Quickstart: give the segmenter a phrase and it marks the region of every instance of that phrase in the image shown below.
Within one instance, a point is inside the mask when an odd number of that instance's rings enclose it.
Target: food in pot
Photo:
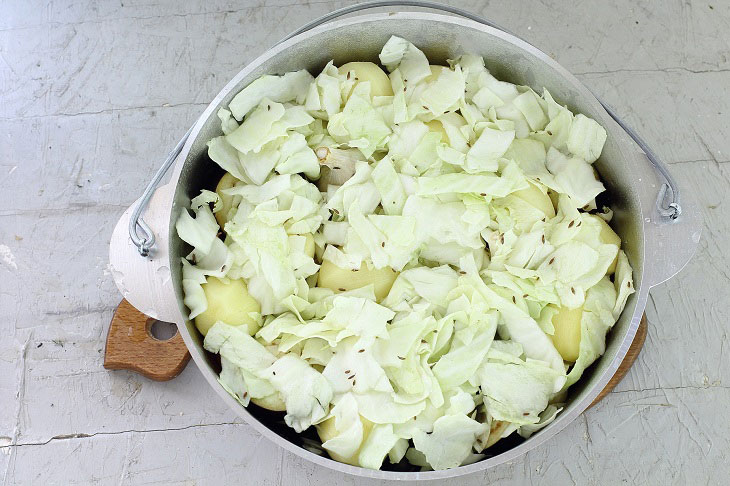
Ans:
[[[207,304],[206,310],[197,315],[194,320],[197,329],[204,336],[216,322],[221,321],[233,326],[245,326],[249,334],[253,334],[259,329],[260,320],[253,317],[261,310],[258,302],[248,294],[246,285],[242,279],[217,278],[210,275],[205,283],[201,284]]]
[[[305,70],[263,77],[244,88],[219,114],[223,134],[209,142],[209,157],[226,172],[214,192],[204,189],[179,216],[176,233],[194,249],[183,261],[184,301],[204,338],[205,349],[221,356],[220,384],[240,402],[283,412],[283,420],[298,432],[315,427],[329,456],[338,461],[374,469],[405,460],[422,468],[447,469],[481,459],[501,439],[516,433],[526,438],[548,424],[559,414],[566,391],[604,351],[606,333],[615,323],[633,289],[632,272],[619,238],[597,212],[596,197],[605,190],[592,165],[601,154],[607,133],[597,122],[560,104],[548,93],[494,79],[479,56],[465,54],[443,66],[430,65],[425,55],[409,41],[393,36],[380,53],[382,68],[372,63],[328,64],[315,78]]]
[[[338,73],[345,76],[345,79],[354,79],[355,82],[352,86],[353,90],[358,84],[367,82],[370,86],[370,97],[381,96],[392,96],[393,94],[390,80],[387,74],[377,65],[371,62],[350,62],[343,65],[338,68]],[[345,100],[348,98],[352,91],[345,95]]]
[[[215,217],[220,227],[224,227],[226,222],[228,221],[228,216],[231,209],[237,204],[235,200],[236,197],[225,193],[224,191],[233,187],[239,181],[234,176],[227,172],[219,181],[215,190],[219,202],[220,200],[220,207],[215,213]]]
[[[336,292],[341,292],[358,289],[371,285],[377,302],[382,301],[389,293],[398,274],[391,268],[387,266],[379,269],[369,266],[366,262],[362,262],[359,269],[345,268],[339,267],[331,261],[324,259],[321,264],[318,274],[317,287],[330,289]]]

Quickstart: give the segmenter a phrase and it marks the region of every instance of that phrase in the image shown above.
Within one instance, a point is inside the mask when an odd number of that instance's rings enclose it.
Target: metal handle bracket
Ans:
[[[143,257],[147,257],[155,243],[155,236],[152,230],[141,217],[141,213],[146,207],[156,188],[177,157],[181,152],[195,125],[195,122],[180,140],[175,147],[168,155],[164,163],[158,170],[146,188],[139,202],[136,206],[131,215],[129,222],[129,235],[133,243],[137,247],[139,254]],[[139,235],[138,229],[142,231],[142,236]]]

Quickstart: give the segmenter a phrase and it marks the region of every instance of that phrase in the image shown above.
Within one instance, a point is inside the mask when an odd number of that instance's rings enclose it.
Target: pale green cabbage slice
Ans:
[[[474,230],[463,218],[467,209],[463,203],[458,201],[445,203],[439,202],[435,199],[412,195],[407,198],[403,211],[403,215],[412,217],[416,220],[415,239],[420,243],[432,239],[440,243],[445,244],[453,242],[461,246],[476,249],[484,246],[480,239],[480,229]]]
[[[457,387],[472,378],[483,361],[494,337],[497,327],[497,313],[490,314],[486,313],[482,316],[478,316],[469,326],[480,326],[481,328],[476,337],[472,339],[470,343],[459,346],[452,346],[448,353],[442,356],[432,369],[443,389]]]
[[[618,253],[618,258],[615,276],[615,286],[617,294],[616,300],[612,311],[614,319],[617,321],[622,312],[630,295],[635,292],[631,266],[625,253],[622,249]]]
[[[225,390],[235,398],[241,405],[246,406],[249,404],[251,397],[247,383],[247,381],[252,381],[245,378],[243,369],[230,361],[221,355],[221,371],[218,380]]]
[[[393,126],[393,132],[388,141],[388,155],[401,173],[409,172],[415,176],[420,175],[432,168],[436,167],[440,164],[439,154],[441,135],[430,131],[425,123],[419,120],[412,120]]]
[[[303,102],[313,78],[306,70],[294,71],[281,76],[264,75],[251,83],[237,94],[229,103],[229,107],[236,119],[240,121],[245,116],[265,98],[281,103],[295,101],[299,104]]]
[[[217,113],[217,115],[221,122],[221,128],[225,136],[239,127],[238,122],[233,118],[232,113],[224,108],[220,108]]]
[[[422,80],[431,74],[428,60],[424,54],[415,46],[404,39],[394,36],[392,36],[385,44],[380,54],[380,59],[383,65],[387,67],[390,72],[398,68],[402,74],[404,82],[414,84]]]
[[[465,85],[465,80],[461,68],[457,65],[455,70],[447,69],[443,69],[437,78],[425,88],[420,97],[421,103],[432,113],[434,117],[438,117],[449,111],[453,111],[459,105],[459,101],[464,97]]]
[[[372,422],[382,424],[400,424],[412,419],[420,414],[426,406],[426,401],[421,401],[411,404],[396,402],[392,392],[381,392],[371,391],[363,394],[356,394],[356,397],[361,415]]]
[[[456,467],[462,464],[471,453],[473,444],[478,436],[488,428],[486,424],[480,423],[464,414],[455,414],[442,417],[435,421],[433,431],[429,434],[417,430],[413,437],[414,446],[425,456],[425,462],[435,469],[446,469]]]
[[[328,126],[328,130],[335,140],[341,143],[345,143],[351,147],[359,149],[365,157],[369,157],[377,150],[384,146],[391,131],[390,127],[386,124],[381,114],[373,105],[370,99],[369,86],[366,82],[356,86],[342,111],[331,116]]]
[[[473,285],[475,290],[481,294],[486,302],[501,313],[503,327],[511,339],[518,343],[523,347],[526,357],[545,362],[555,371],[564,372],[564,367],[562,358],[555,348],[552,342],[526,310],[517,305],[517,299],[511,300],[500,295],[484,283],[481,278],[474,275],[468,275],[461,278],[465,285]]]
[[[394,316],[394,312],[387,308],[368,299],[357,297],[336,296],[333,300],[333,306],[322,321],[326,323],[339,324],[361,338],[360,345],[370,345],[376,337],[388,339],[387,324]]]
[[[217,234],[219,228],[212,211],[210,207],[206,204],[195,210],[196,215],[194,219],[184,208],[181,212],[175,226],[179,237],[198,251],[206,254],[210,252],[216,238]]]
[[[406,194],[400,178],[397,173],[390,158],[387,156],[380,160],[372,172],[372,178],[380,195],[381,203],[385,214],[392,215],[400,215],[406,200]]]
[[[260,152],[264,146],[283,137],[287,136],[288,131],[308,125],[314,120],[301,105],[288,106],[264,99],[258,107],[249,115],[237,129],[225,136],[226,140],[234,147],[243,154],[256,153]]]
[[[204,346],[206,350],[219,354],[233,364],[249,373],[260,377],[264,377],[264,371],[274,364],[277,358],[268,351],[263,345],[247,334],[245,330],[238,326],[231,326],[218,321],[207,333],[204,342]]]
[[[295,354],[286,354],[275,361],[270,367],[263,371],[264,375],[272,375],[269,379],[274,387],[284,398],[287,412],[284,418],[285,422],[297,432],[305,430],[313,424],[319,423],[327,416],[329,409],[329,404],[333,397],[332,388],[324,376]]]
[[[374,469],[379,469],[385,457],[398,442],[400,438],[393,433],[393,424],[380,424],[374,425],[363,444],[358,457],[358,462],[362,467]]]
[[[253,180],[246,177],[246,169],[242,167],[239,161],[238,151],[228,142],[224,136],[220,136],[212,139],[207,143],[208,147],[208,153],[209,157],[228,173],[230,173],[239,180]]]
[[[453,173],[430,177],[418,177],[419,188],[417,192],[418,195],[436,195],[450,193],[471,193],[484,196],[503,197],[517,190],[528,187],[523,177],[518,171],[504,171],[502,177],[492,174],[477,174]]]
[[[256,185],[261,185],[266,181],[279,160],[280,156],[280,144],[281,140],[277,139],[263,146],[259,152],[252,152],[244,153],[239,151],[238,154],[239,165],[243,167],[244,181],[249,181]]]
[[[273,176],[266,182],[261,185],[237,185],[232,188],[224,190],[225,194],[241,196],[245,200],[253,204],[258,204],[270,201],[278,196],[285,191],[291,189],[292,177],[288,175]]]
[[[429,303],[419,301],[408,311],[398,311],[389,326],[390,339],[386,341],[378,341],[373,348],[378,355],[378,360],[386,366],[396,366],[400,364],[394,358],[407,354],[415,345],[418,350],[420,345],[417,341],[417,337],[430,338],[427,334],[438,328],[437,322],[431,311]],[[384,305],[392,297],[392,292],[382,303]],[[403,282],[402,278],[399,282]]]
[[[528,90],[515,98],[512,102],[522,114],[525,118],[531,130],[534,131],[542,130],[547,124],[549,120],[540,103],[542,101],[533,90]]]
[[[446,308],[448,303],[447,298],[448,294],[455,288],[458,282],[458,276],[457,272],[447,265],[434,268],[424,267],[417,267],[402,272],[397,279],[408,282],[416,295],[427,301],[433,305]]]
[[[279,174],[294,174],[303,173],[309,178],[314,179],[318,178],[320,174],[320,167],[318,159],[313,150],[307,144],[305,137],[299,133],[293,133],[280,145],[280,158],[275,167],[275,171]]]
[[[338,71],[331,60],[322,71],[309,86],[309,88],[304,105],[307,110],[312,114],[328,120],[330,116],[339,112],[341,108],[342,100],[342,81]]]
[[[399,437],[392,449],[389,451],[388,456],[389,461],[393,464],[397,464],[404,458],[409,446],[409,441],[403,438]]]
[[[555,183],[568,195],[575,201],[577,207],[581,207],[587,204],[599,194],[605,190],[603,184],[595,178],[592,166],[582,159],[577,157],[567,157],[556,149],[552,147],[547,151],[547,168],[555,177]]]
[[[590,163],[594,162],[600,155],[607,137],[606,130],[594,120],[582,114],[578,114],[573,119],[567,141],[567,147],[570,152],[586,161]]]
[[[479,137],[469,150],[466,156],[465,170],[470,173],[481,172],[493,172],[497,170],[498,166],[498,159],[503,156],[511,144],[515,137],[515,131],[503,131],[485,127]]]
[[[416,218],[405,216],[392,216],[372,214],[366,217],[359,210],[359,205],[353,204],[347,214],[351,229],[347,236],[346,250],[351,249],[353,241],[359,248],[352,253],[360,253],[362,258],[371,261],[375,268],[383,268],[387,266],[400,271],[413,257],[414,242],[412,236],[416,227]]]
[[[525,424],[533,424],[539,422],[539,414],[547,407],[549,399],[556,393],[561,390],[566,381],[565,375],[538,361],[530,360],[513,363],[486,362],[479,370],[479,381],[487,412],[495,419],[520,425]]]
[[[184,295],[183,302],[190,311],[188,318],[193,319],[198,315],[207,310],[208,305],[206,296],[201,285],[206,282],[206,277],[203,271],[192,265],[185,259],[182,259],[183,268],[182,275],[182,284]]]

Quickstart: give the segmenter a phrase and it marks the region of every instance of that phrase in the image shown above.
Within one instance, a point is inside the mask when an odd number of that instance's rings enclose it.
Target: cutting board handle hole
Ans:
[[[159,341],[167,341],[173,338],[178,333],[177,326],[172,323],[161,321],[151,318],[149,318],[146,323],[147,334],[148,333],[150,337]]]

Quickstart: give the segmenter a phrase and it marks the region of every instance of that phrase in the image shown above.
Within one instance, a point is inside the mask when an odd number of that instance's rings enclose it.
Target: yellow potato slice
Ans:
[[[549,218],[555,217],[555,209],[549,196],[541,191],[536,185],[529,183],[529,187],[512,193],[515,196],[535,207],[542,212]]]
[[[570,362],[576,361],[579,355],[581,335],[581,323],[583,308],[570,309],[562,307],[558,307],[558,312],[553,315],[552,322],[555,331],[551,338],[555,347],[564,360]]]
[[[227,172],[220,180],[217,185],[215,191],[219,196],[221,204],[221,209],[215,213],[215,217],[220,227],[223,228],[228,219],[228,214],[234,203],[234,196],[224,194],[222,191],[233,187],[239,180]]]
[[[286,411],[286,406],[279,393],[278,392],[271,395],[261,398],[251,398],[251,402],[263,408],[267,409],[271,411],[281,412]]]
[[[346,75],[353,71],[356,81],[355,85],[362,82],[370,82],[370,89],[371,97],[380,96],[392,96],[393,94],[391,83],[387,74],[377,65],[371,62],[349,62],[339,67],[338,72],[342,75]]]
[[[604,244],[612,244],[620,248],[621,248],[621,239],[614,231],[605,220],[596,215],[590,214],[587,216],[596,220],[601,227],[601,230],[599,236],[599,240]],[[607,275],[610,275],[614,273],[616,268],[618,257],[618,253],[607,270]]]
[[[260,305],[248,292],[245,282],[241,280],[219,279],[215,277],[208,277],[207,282],[201,285],[205,294],[209,307],[202,313],[195,317],[195,325],[204,337],[210,328],[217,322],[222,321],[231,326],[247,326],[248,335],[254,335],[259,329],[258,323],[247,314],[251,312],[260,312]]]
[[[335,416],[328,419],[315,426],[322,443],[323,443],[337,436],[340,432],[336,429],[335,422]],[[327,451],[331,458],[337,461],[356,466],[359,466],[358,458],[360,451],[360,447],[351,457],[344,457],[332,452]],[[360,419],[363,425],[363,440],[361,444],[365,442],[374,424],[360,415]]]
[[[336,292],[342,292],[363,287],[370,284],[374,284],[374,292],[377,300],[380,301],[387,296],[398,274],[398,273],[388,267],[380,269],[369,269],[364,261],[359,270],[344,269],[337,266],[329,260],[323,260],[322,264],[319,271],[319,276],[317,286],[324,288],[328,288]]]

